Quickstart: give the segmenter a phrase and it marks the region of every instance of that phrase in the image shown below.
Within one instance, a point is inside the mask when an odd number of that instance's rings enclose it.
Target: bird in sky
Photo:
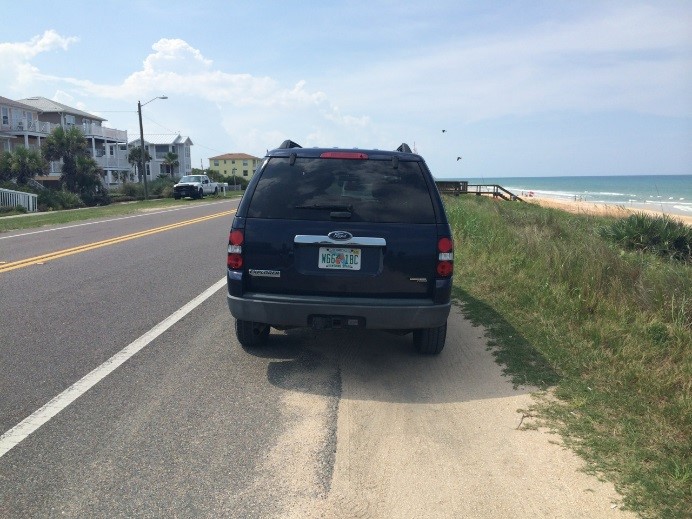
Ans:
[[[442,133],[443,133],[447,132],[446,131],[444,128],[442,131],[441,129]]]
[[[458,161],[462,159],[461,155],[460,157],[459,155],[456,160]]]

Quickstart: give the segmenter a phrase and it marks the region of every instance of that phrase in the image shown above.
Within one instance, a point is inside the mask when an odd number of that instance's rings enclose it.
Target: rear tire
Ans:
[[[267,340],[270,330],[270,326],[266,324],[251,321],[235,320],[235,330],[238,341],[243,347],[254,347],[263,345]]]
[[[197,198],[202,199],[204,196],[204,192],[202,188],[200,188],[198,192],[198,194]]]
[[[439,327],[413,330],[413,339],[414,345],[418,353],[431,355],[432,354],[439,354],[443,349],[445,345],[447,326],[446,321],[445,324]]]

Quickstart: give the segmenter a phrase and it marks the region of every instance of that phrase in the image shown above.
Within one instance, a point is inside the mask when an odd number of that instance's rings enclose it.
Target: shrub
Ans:
[[[39,192],[37,201],[39,210],[43,211],[48,210],[73,209],[74,208],[84,207],[85,205],[81,198],[77,195],[73,193],[65,191],[58,191],[50,189],[44,189]]]
[[[92,207],[95,206],[102,206],[111,204],[112,200],[109,194],[106,192],[101,191],[96,193],[83,194],[81,197],[86,206]]]
[[[27,209],[23,206],[18,206],[0,206],[0,215],[19,214],[27,214]]]
[[[660,256],[672,258],[686,262],[692,261],[692,228],[667,216],[656,216],[638,213],[624,219],[619,220],[610,225],[599,229],[599,234],[604,238],[616,243],[627,250],[632,250],[656,254]]]
[[[162,176],[148,183],[148,191],[149,195],[168,197],[172,197],[172,187],[175,183],[175,181],[169,177],[165,176]],[[169,192],[170,190],[170,194],[164,194],[164,191]]]
[[[120,188],[120,193],[128,197],[131,197],[135,199],[144,199],[144,188],[143,184],[139,183],[124,183]]]

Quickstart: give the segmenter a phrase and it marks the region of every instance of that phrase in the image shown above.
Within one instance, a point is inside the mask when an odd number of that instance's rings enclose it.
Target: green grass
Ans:
[[[541,388],[551,387],[550,398],[541,399],[533,411],[562,435],[566,443],[585,458],[590,469],[611,479],[625,496],[625,504],[645,517],[690,517],[692,498],[692,265],[641,251],[628,251],[601,235],[603,229],[619,224],[615,219],[571,214],[530,204],[498,202],[477,196],[444,199],[455,237],[455,292],[469,318],[488,329],[494,353],[516,384],[532,384]]]
[[[200,200],[183,199],[179,200],[168,198],[144,201],[117,203],[106,206],[68,210],[50,211],[39,213],[33,213],[17,217],[7,217],[18,214],[17,212],[0,213],[0,232],[25,229],[92,219],[135,214],[145,210],[164,209],[171,207],[213,202],[239,196],[228,192],[226,197],[221,196],[217,197],[208,196]]]

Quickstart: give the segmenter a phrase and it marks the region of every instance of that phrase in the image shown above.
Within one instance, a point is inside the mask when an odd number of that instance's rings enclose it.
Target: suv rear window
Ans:
[[[400,161],[395,169],[391,160],[369,160],[306,158],[297,158],[292,166],[289,158],[277,158],[269,160],[261,175],[246,215],[251,218],[329,220],[336,218],[346,218],[350,221],[417,223],[435,223],[435,216],[433,205],[420,163]]]

